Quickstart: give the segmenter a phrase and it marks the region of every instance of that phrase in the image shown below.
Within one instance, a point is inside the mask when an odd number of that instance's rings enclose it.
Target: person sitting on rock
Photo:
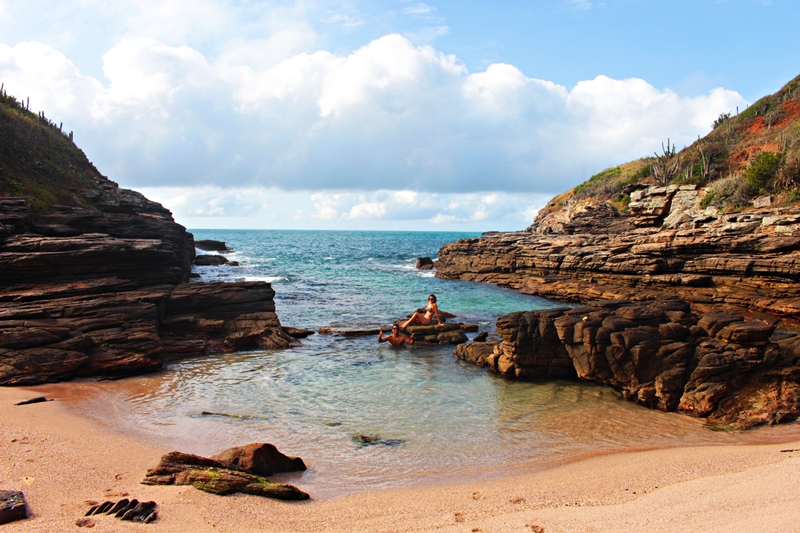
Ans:
[[[388,341],[391,346],[398,347],[407,344],[411,345],[414,344],[414,334],[407,336],[402,333],[400,333],[398,325],[393,325],[391,334],[384,337],[383,334],[383,330],[380,330],[378,340],[379,343]]]
[[[431,294],[428,298],[428,304],[425,308],[424,315],[418,311],[414,312],[407,322],[401,326],[403,329],[407,328],[409,325],[417,323],[423,325],[430,325],[434,314],[440,326],[443,322],[439,314],[438,306],[436,302],[437,300],[435,295]]]

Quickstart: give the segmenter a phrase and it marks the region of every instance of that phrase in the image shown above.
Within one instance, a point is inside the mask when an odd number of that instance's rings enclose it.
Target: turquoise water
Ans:
[[[520,467],[536,467],[587,454],[676,445],[729,443],[778,438],[797,426],[747,434],[710,432],[697,419],[651,411],[622,400],[615,391],[588,383],[524,383],[508,381],[456,360],[450,347],[417,346],[399,349],[377,344],[374,337],[352,339],[313,335],[296,349],[216,355],[173,363],[162,373],[114,382],[82,383],[86,397],[79,407],[88,415],[160,445],[192,453],[212,454],[230,446],[256,441],[272,442],[286,453],[303,457],[309,466],[307,473],[280,476],[320,499],[365,490],[482,478]],[[195,231],[195,238],[222,240],[237,251],[226,256],[241,263],[240,267],[198,267],[203,280],[267,280],[275,287],[277,311],[284,325],[314,329],[330,325],[385,324],[425,304],[428,293],[437,293],[441,308],[491,331],[499,314],[559,305],[485,284],[441,280],[413,268],[417,256],[435,257],[440,245],[471,234],[425,233],[275,231]],[[203,410],[221,415],[202,415]]]
[[[195,240],[212,239],[225,241],[237,253],[225,254],[229,259],[239,261],[240,267],[196,267],[205,280],[262,280],[274,283],[277,311],[283,324],[313,329],[332,324],[383,324],[426,304],[428,294],[437,293],[440,308],[457,314],[466,319],[493,323],[498,315],[522,309],[531,309],[558,305],[546,300],[483,284],[442,280],[434,277],[433,271],[419,271],[415,269],[416,258],[424,256],[436,258],[440,246],[459,238],[479,236],[472,233],[423,232],[285,231],[222,231],[194,230]]]

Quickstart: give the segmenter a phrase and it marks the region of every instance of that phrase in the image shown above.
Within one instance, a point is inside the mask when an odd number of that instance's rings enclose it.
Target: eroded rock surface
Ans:
[[[285,348],[297,342],[283,331],[274,307],[272,286],[264,282],[220,283],[187,283],[194,254],[193,236],[173,220],[168,210],[132,191],[125,191],[98,174],[95,188],[76,191],[85,207],[53,206],[48,213],[35,213],[24,198],[0,198],[0,385],[32,384],[91,375],[127,375],[159,369],[166,358],[259,348]]]
[[[487,234],[480,238],[464,239],[445,245],[439,252],[436,275],[445,278],[497,283],[526,293],[564,301],[586,302],[599,299],[618,299],[644,301],[676,296],[699,307],[744,308],[773,314],[796,324],[800,305],[800,210],[793,208],[752,209],[741,213],[721,214],[715,208],[701,209],[701,202],[706,192],[693,185],[645,188],[631,194],[630,215],[622,215],[608,203],[594,205],[587,201],[564,207],[548,206],[526,231]]]
[[[705,417],[714,424],[728,424],[742,428],[795,420],[800,414],[800,336],[774,336],[776,319],[755,320],[744,315],[727,312],[694,313],[688,303],[673,299],[644,305],[621,301],[596,302],[590,306],[513,313],[498,318],[497,330],[502,339],[499,343],[472,343],[459,346],[455,352],[458,357],[491,369],[507,377],[529,379],[583,379],[608,385],[620,391],[624,397],[647,407]]]
[[[248,461],[242,453],[227,451],[216,457],[235,459],[243,464],[238,465],[224,460],[213,459],[179,452],[170,452],[162,457],[158,466],[148,471],[142,483],[149,485],[191,485],[200,490],[220,495],[224,495],[238,492],[248,494],[285,500],[300,500],[309,498],[308,494],[291,485],[271,482],[262,475],[252,474],[246,466],[264,466],[257,461]],[[296,462],[289,461],[286,466],[297,466]],[[289,460],[299,458],[285,458]]]

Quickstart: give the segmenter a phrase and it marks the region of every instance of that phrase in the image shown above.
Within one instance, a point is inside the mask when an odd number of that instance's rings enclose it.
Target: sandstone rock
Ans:
[[[219,495],[224,495],[238,492],[248,494],[285,500],[297,500],[308,499],[309,495],[293,486],[271,482],[264,477],[237,470],[231,469],[231,465],[216,460],[179,452],[170,452],[162,457],[158,466],[149,470],[142,483],[148,485],[191,485],[200,490]]]
[[[499,345],[499,341],[471,341],[473,342],[459,344],[454,351],[454,355],[459,359],[481,366],[485,366],[489,365],[487,360],[494,352],[495,348]]]
[[[800,277],[800,239],[800,211],[797,207],[764,208],[744,213],[722,214],[713,209],[699,209],[704,190],[689,187],[646,188],[632,192],[631,215],[622,215],[610,204],[577,203],[558,208],[552,201],[525,232],[491,233],[445,245],[439,252],[436,275],[442,278],[496,283],[529,294],[565,301],[586,302],[602,298],[641,302],[673,297],[695,304],[713,305],[718,311],[731,307],[752,309],[777,315],[791,323],[800,308],[792,302],[800,301],[800,286],[793,282]]]
[[[161,367],[166,357],[179,357],[254,348],[286,348],[294,345],[296,341],[284,333],[274,310],[274,292],[269,284],[261,282],[226,283],[199,283],[155,286],[139,289],[113,279],[84,284],[76,283],[50,285],[23,286],[0,289],[0,385],[32,384],[90,375],[125,375],[152,371]]]
[[[732,313],[710,312],[700,317],[690,312],[685,302],[669,300],[648,305],[625,305],[619,302],[589,306],[513,313],[497,318],[497,330],[502,339],[500,343],[469,343],[458,346],[454,352],[459,358],[490,369],[510,378],[537,379],[584,379],[608,385],[620,391],[625,398],[651,408],[680,412],[708,418],[711,423],[745,428],[761,424],[793,420],[800,415],[800,335],[772,341],[775,325],[757,321],[746,322],[743,316]]]
[[[285,333],[290,336],[297,339],[302,339],[314,334],[315,333],[313,330],[309,330],[298,328],[283,326],[282,328]]]
[[[259,476],[268,476],[276,473],[300,471],[306,470],[306,466],[300,457],[290,457],[283,454],[273,445],[268,443],[252,443],[245,445],[228,449],[212,457],[212,459],[231,465],[230,469],[242,471]]]
[[[80,179],[65,179],[56,193],[59,201],[73,205],[38,205],[36,212],[25,198],[0,197],[0,384],[31,384],[91,375],[126,375],[157,370],[166,358],[234,350],[236,346],[272,348],[291,346],[295,341],[283,332],[274,308],[274,293],[268,283],[188,284],[196,251],[193,236],[175,222],[169,210],[134,191],[123,189],[100,174],[78,149],[57,153],[57,160],[71,163],[67,174],[74,175],[75,164],[81,167]],[[227,253],[228,248],[221,242],[202,242],[198,245]],[[18,178],[39,183],[39,177],[19,174]],[[53,147],[47,143],[38,147],[48,152]],[[28,172],[23,164],[16,172]]]

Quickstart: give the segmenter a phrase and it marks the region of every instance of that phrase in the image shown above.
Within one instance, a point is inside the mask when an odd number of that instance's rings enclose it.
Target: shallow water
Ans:
[[[415,347],[396,349],[377,344],[372,337],[351,339],[313,335],[297,349],[217,355],[174,363],[161,373],[113,382],[68,384],[83,399],[72,406],[84,414],[145,440],[191,453],[212,454],[224,448],[254,441],[271,442],[287,454],[303,456],[310,470],[281,477],[320,499],[370,489],[410,486],[485,477],[516,468],[535,467],[589,454],[680,445],[726,444],[787,440],[800,435],[798,424],[743,433],[710,432],[698,419],[651,411],[625,401],[613,390],[588,383],[524,383],[507,381],[454,359],[451,347]],[[243,267],[199,268],[205,279],[268,279],[273,281],[282,324],[313,329],[332,324],[386,323],[424,304],[428,293],[438,294],[441,308],[491,330],[496,316],[512,311],[560,305],[487,285],[440,280],[413,268],[416,256],[435,255],[440,245],[461,235],[363,232],[195,232],[196,237],[224,240],[238,252],[227,257],[240,261]]]

